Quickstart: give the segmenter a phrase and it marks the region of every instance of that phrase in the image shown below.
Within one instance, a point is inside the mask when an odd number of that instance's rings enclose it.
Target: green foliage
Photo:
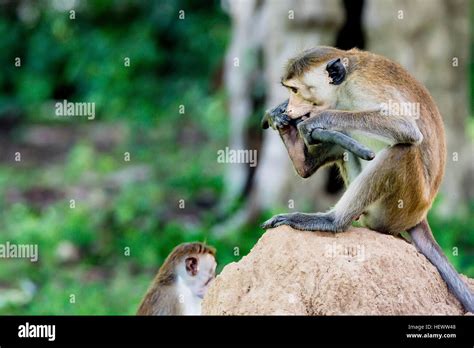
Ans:
[[[0,314],[133,314],[155,272],[173,247],[185,241],[206,240],[218,248],[220,265],[240,259],[234,250],[238,244],[214,240],[208,235],[212,220],[200,204],[216,202],[223,188],[222,171],[215,159],[217,149],[222,148],[226,142],[228,125],[225,109],[225,98],[213,76],[218,76],[229,34],[229,19],[223,14],[218,1],[206,2],[165,0],[156,2],[81,2],[76,9],[76,19],[69,20],[69,10],[54,8],[49,2],[28,3],[33,19],[25,21],[17,18],[18,12],[16,6],[4,7],[0,16],[0,62],[4,68],[0,81],[0,119],[12,120],[18,125],[8,139],[14,149],[22,145],[22,162],[0,161],[0,194],[6,199],[0,202],[1,243],[38,244],[39,262],[24,260],[4,260],[0,269]],[[95,102],[96,120],[55,118],[54,103],[61,100]],[[52,126],[53,148],[30,143],[28,132],[38,125]],[[179,199],[185,199],[186,209],[178,209]],[[16,57],[21,57],[21,68],[13,65]],[[178,18],[180,9],[185,10],[185,21]],[[248,250],[254,241],[253,237],[241,250]],[[22,288],[25,283],[35,285],[28,290]],[[124,160],[124,152],[130,153],[130,161]],[[109,136],[119,136],[111,145]],[[58,158],[51,158],[50,153],[59,153]],[[75,303],[70,302],[70,295],[75,295]],[[181,104],[186,112],[179,113]]]
[[[467,216],[444,219],[432,212],[430,212],[428,219],[435,238],[443,249],[447,257],[457,270],[470,277],[474,277],[474,204],[469,205],[469,211]],[[442,197],[438,197],[437,201],[441,201]],[[431,211],[436,211],[436,201],[435,204],[435,209]]]

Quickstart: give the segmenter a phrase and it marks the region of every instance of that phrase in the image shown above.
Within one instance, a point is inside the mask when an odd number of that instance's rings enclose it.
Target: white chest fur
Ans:
[[[194,295],[189,287],[185,285],[184,281],[179,277],[178,277],[176,289],[177,289],[178,299],[180,306],[181,306],[183,315],[201,315],[201,307],[202,299]]]

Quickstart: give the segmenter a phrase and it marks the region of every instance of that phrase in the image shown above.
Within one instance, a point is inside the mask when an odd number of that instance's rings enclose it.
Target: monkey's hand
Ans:
[[[375,158],[375,153],[367,147],[345,134],[341,132],[324,128],[324,126],[318,123],[317,117],[313,117],[297,124],[297,127],[300,135],[307,145],[308,146],[324,143],[332,143],[338,145],[364,160],[371,160]]]
[[[275,130],[290,126],[291,121],[292,121],[286,113],[287,106],[288,104],[288,99],[273,109],[266,111],[261,124],[263,129],[266,129],[270,127]]]
[[[307,214],[296,212],[297,213],[281,214],[277,215],[268,220],[260,226],[264,229],[268,229],[283,225],[287,225],[295,229],[305,231],[316,231],[339,232],[345,230],[347,226],[344,226],[337,223],[332,212]]]

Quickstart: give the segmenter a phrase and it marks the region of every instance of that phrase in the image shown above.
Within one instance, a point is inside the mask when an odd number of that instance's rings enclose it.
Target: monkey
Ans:
[[[382,56],[356,49],[344,50],[319,45],[289,60],[281,80],[282,85],[289,90],[290,96],[287,101],[266,113],[262,123],[263,128],[270,126],[277,129],[298,175],[305,179],[327,164],[337,164],[347,189],[336,205],[327,212],[307,214],[298,212],[276,215],[262,224],[264,230],[286,224],[297,230],[331,232],[345,232],[357,219],[363,226],[379,232],[399,236],[408,231],[410,241],[437,269],[451,291],[468,312],[474,312],[474,294],[449,262],[434,237],[427,220],[427,214],[439,189],[443,177],[446,158],[445,132],[442,118],[434,101],[426,88],[406,71],[402,66]],[[363,158],[362,145],[372,148],[376,155],[372,158]],[[330,132],[323,137],[320,132]]]
[[[184,243],[175,247],[165,260],[151,284],[140,304],[136,315],[201,315],[201,304],[210,284],[215,277],[215,272],[217,264],[215,259],[216,251],[213,247],[197,242],[192,243]]]

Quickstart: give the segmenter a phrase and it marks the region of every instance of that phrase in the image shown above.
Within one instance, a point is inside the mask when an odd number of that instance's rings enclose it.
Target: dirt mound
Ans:
[[[227,265],[213,283],[203,302],[203,314],[223,315],[266,314],[323,315],[358,314],[375,315],[393,315],[422,314],[459,315],[464,313],[463,308],[450,292],[434,266],[410,244],[403,239],[360,228],[353,228],[347,232],[337,234],[329,233],[296,231],[285,225],[266,232],[250,252],[238,262]],[[474,289],[474,281],[470,278],[469,283]]]

